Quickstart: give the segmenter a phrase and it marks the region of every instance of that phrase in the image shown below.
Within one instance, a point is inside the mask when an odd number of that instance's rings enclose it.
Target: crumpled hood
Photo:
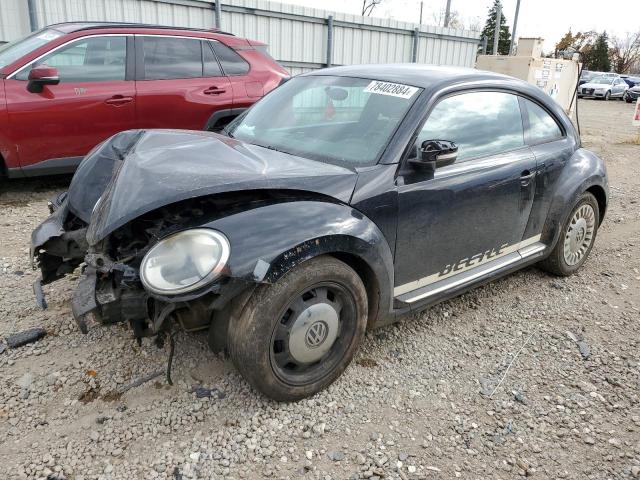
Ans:
[[[72,181],[69,191],[69,209],[88,224],[87,241],[94,245],[115,230],[141,215],[166,205],[191,198],[226,192],[259,189],[292,189],[325,194],[348,204],[356,182],[357,172],[346,168],[282,153],[242,142],[215,133],[180,130],[134,130],[117,134],[92,151],[83,161]]]

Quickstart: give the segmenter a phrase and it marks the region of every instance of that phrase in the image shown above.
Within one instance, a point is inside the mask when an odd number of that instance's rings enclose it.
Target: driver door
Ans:
[[[398,178],[399,213],[395,265],[395,296],[406,302],[418,304],[429,299],[432,285],[442,285],[441,291],[448,290],[445,282],[517,250],[523,246],[523,236],[532,206],[535,185],[536,161],[530,149],[525,145],[523,124],[518,96],[503,92],[473,91],[446,97],[435,106],[418,136],[418,145],[427,140],[447,140],[455,142],[458,147],[458,155],[455,163],[430,172],[422,167],[407,165],[403,167]],[[530,244],[537,240],[527,239]]]
[[[27,175],[51,172],[60,173],[72,172],[85,154],[96,145],[117,132],[135,127],[135,84],[129,79],[127,61],[127,37],[123,35],[95,35],[74,40],[20,70],[16,75],[4,81],[8,100],[9,130],[6,135],[19,146],[19,159],[23,172]],[[38,94],[27,91],[28,77],[31,67],[43,63],[59,70],[60,84],[48,85]]]

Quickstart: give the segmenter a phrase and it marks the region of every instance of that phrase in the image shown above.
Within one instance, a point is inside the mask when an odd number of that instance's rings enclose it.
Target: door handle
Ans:
[[[522,172],[520,177],[521,185],[524,186],[528,186],[531,179],[534,177],[535,173],[527,169]]]
[[[120,95],[114,95],[114,96],[106,100],[105,99],[105,103],[110,105],[117,106],[123,105],[125,104],[133,101],[133,97],[126,96]]]
[[[226,92],[226,89],[222,88],[219,88],[215,86],[212,86],[203,91],[204,94],[209,95],[218,95]]]

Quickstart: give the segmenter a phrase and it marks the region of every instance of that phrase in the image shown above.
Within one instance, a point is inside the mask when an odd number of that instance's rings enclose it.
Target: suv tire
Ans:
[[[310,396],[325,388],[340,376],[349,364],[364,334],[367,323],[367,295],[364,285],[357,273],[345,263],[330,256],[320,256],[304,262],[287,273],[274,284],[259,286],[248,300],[239,318],[233,319],[229,326],[228,343],[230,356],[237,369],[254,388],[276,401],[294,401]]]
[[[559,237],[553,250],[549,256],[539,264],[540,268],[550,273],[560,276],[569,276],[576,272],[584,263],[588,257],[595,241],[599,224],[599,210],[597,200],[591,193],[585,192],[579,198],[564,224]]]

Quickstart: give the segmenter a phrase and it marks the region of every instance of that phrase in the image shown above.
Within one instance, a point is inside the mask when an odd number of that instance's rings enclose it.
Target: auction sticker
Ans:
[[[401,84],[378,81],[372,81],[364,90],[364,92],[398,97],[407,99],[412,97],[418,90],[418,88]]]

